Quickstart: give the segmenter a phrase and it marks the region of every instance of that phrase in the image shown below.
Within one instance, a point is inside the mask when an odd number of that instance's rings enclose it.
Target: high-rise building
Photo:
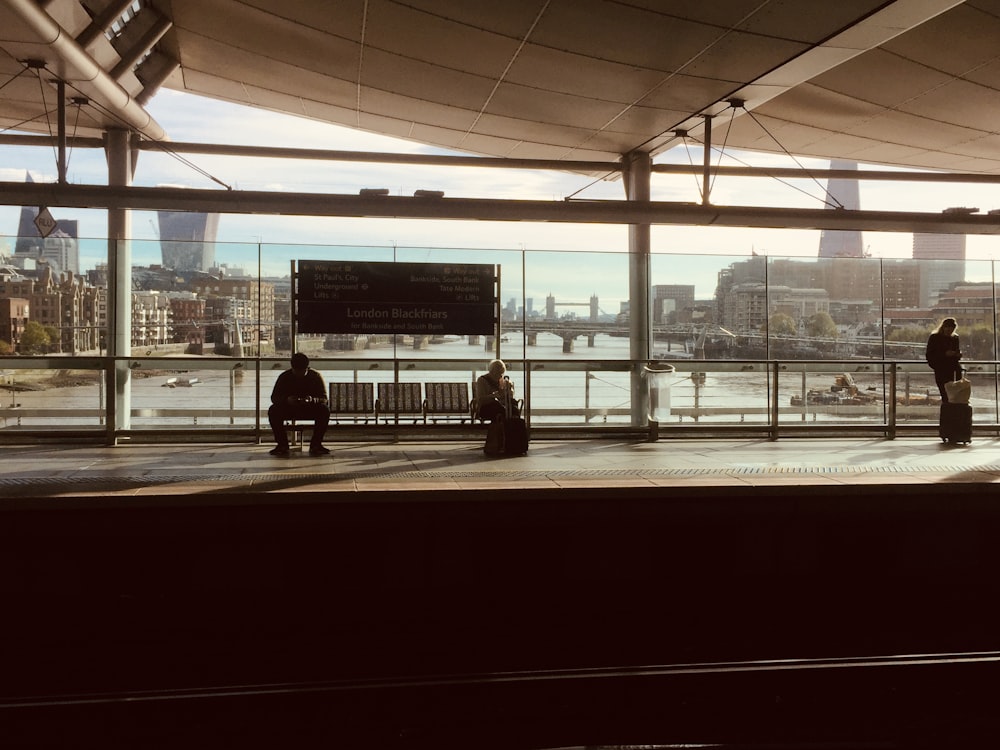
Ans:
[[[162,260],[164,267],[180,271],[207,271],[215,266],[215,244],[218,227],[219,215],[214,213],[157,211]]]
[[[79,242],[77,238],[77,220],[58,220],[56,229],[42,241],[39,259],[48,263],[57,272],[70,272],[79,275]]]
[[[822,230],[819,248],[819,258],[864,257],[861,232],[856,230],[828,230]],[[857,179],[831,178],[828,182],[827,192],[828,198],[826,208],[834,209],[841,208],[854,211],[860,210],[860,196]],[[852,161],[832,160],[829,167],[833,170],[857,170],[857,163]]]
[[[941,260],[966,261],[966,236],[958,234],[940,234],[918,233],[913,235],[912,258],[919,260]]]
[[[653,322],[659,324],[676,323],[679,312],[693,308],[695,301],[695,285],[653,285],[652,293]]]
[[[43,239],[35,223],[40,208],[24,206],[21,210],[17,238],[14,251],[15,257],[30,258],[48,263],[56,274],[64,272],[80,273],[79,260],[78,221],[64,219],[56,221],[56,227],[48,237]],[[30,173],[26,173],[26,183],[33,183]]]
[[[923,307],[932,307],[938,303],[942,293],[947,291],[952,285],[965,280],[966,236],[953,234],[933,234],[919,233],[913,235],[912,258],[921,261],[920,302]]]

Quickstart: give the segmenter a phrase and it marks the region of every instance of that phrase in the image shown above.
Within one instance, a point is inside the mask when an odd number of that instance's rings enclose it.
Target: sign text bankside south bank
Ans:
[[[297,262],[297,330],[301,333],[403,334],[423,335],[456,334],[492,335],[495,331],[496,299],[496,267],[489,264],[403,263],[305,260]]]

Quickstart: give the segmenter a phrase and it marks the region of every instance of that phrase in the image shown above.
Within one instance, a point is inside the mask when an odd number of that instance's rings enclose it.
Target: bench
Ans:
[[[462,424],[467,420],[472,421],[473,414],[469,396],[469,388],[466,382],[431,382],[425,384],[425,398],[423,406],[425,422],[428,417],[434,424],[439,420],[459,419]]]
[[[305,430],[314,428],[314,423],[310,421],[297,422],[295,419],[285,419],[284,424],[289,444],[289,448],[293,450],[303,450],[305,441]]]
[[[375,403],[376,424],[380,417],[387,423],[391,420],[398,421],[399,417],[412,418],[415,425],[420,420],[424,419],[424,407],[421,395],[421,383],[401,383],[389,382],[378,384],[378,398]]]
[[[372,383],[349,382],[333,382],[328,385],[329,393],[330,423],[345,421],[361,422],[367,424],[370,419],[376,419],[374,392],[374,387]]]

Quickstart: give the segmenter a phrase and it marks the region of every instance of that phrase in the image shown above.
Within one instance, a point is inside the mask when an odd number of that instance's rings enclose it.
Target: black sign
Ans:
[[[338,261],[300,261],[298,265],[297,306],[297,330],[301,333],[407,334],[423,335],[444,334],[470,334],[489,335],[495,333],[496,291],[494,266],[481,264],[385,263]]]

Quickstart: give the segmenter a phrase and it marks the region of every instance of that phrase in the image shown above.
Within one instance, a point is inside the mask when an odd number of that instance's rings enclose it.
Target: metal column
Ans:
[[[645,424],[648,412],[648,397],[643,374],[643,366],[651,355],[650,337],[651,325],[650,290],[650,256],[651,234],[650,224],[629,224],[629,302],[630,358],[634,364],[631,380],[631,420],[633,427]],[[632,152],[623,156],[626,196],[629,201],[649,202],[651,193],[651,173],[652,159],[647,152]]]
[[[131,391],[129,363],[127,358],[131,356],[131,215],[128,209],[108,208],[108,353],[114,363],[114,373],[107,384],[108,426],[108,442],[113,445],[118,431],[131,429]],[[131,183],[133,171],[130,132],[122,129],[108,130],[105,139],[110,187],[128,187]]]

